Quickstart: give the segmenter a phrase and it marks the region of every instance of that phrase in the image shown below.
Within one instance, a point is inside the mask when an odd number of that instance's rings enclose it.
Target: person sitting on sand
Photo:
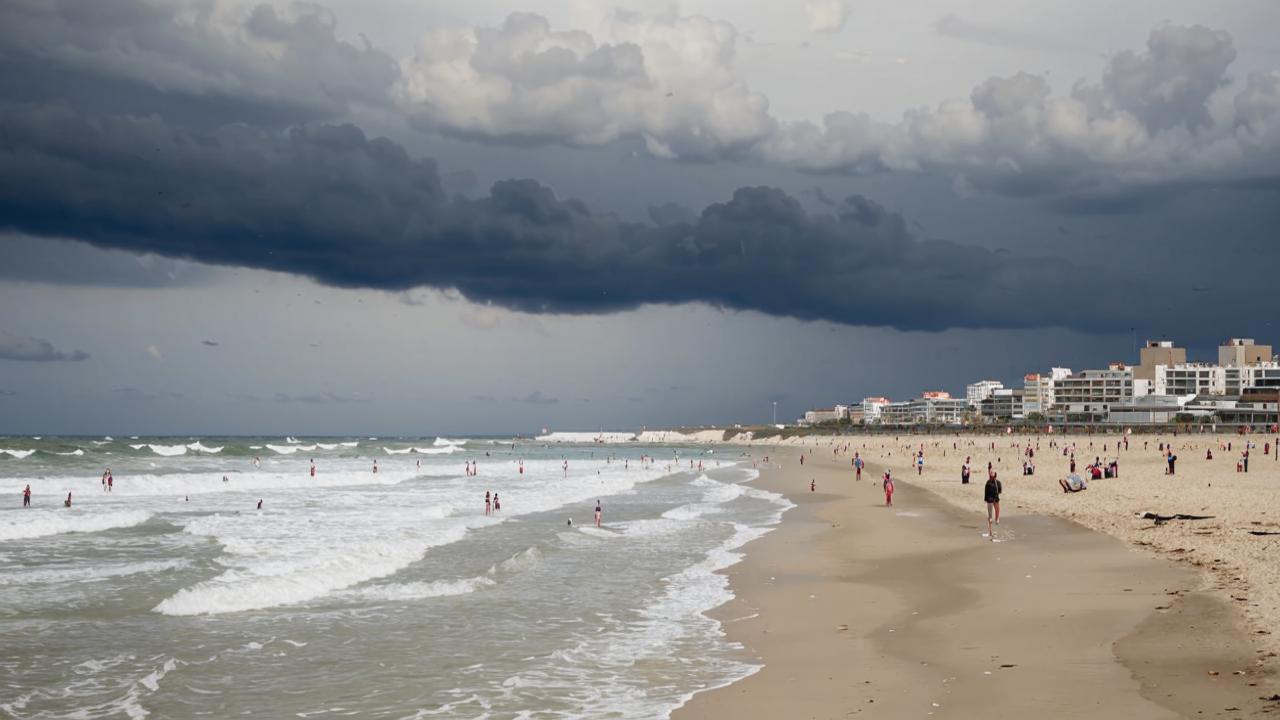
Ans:
[[[1059,480],[1059,483],[1062,488],[1064,493],[1072,493],[1081,491],[1087,489],[1087,482],[1078,475],[1072,474]]]
[[[1103,475],[1101,467],[1098,465],[1090,465],[1086,468],[1090,479],[1095,480],[1102,479]]]

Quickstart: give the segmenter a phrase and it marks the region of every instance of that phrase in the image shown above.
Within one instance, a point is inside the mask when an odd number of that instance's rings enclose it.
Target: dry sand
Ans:
[[[1228,600],[1205,586],[1200,569],[1144,551],[1156,547],[1151,534],[1183,535],[1195,553],[1214,554],[1211,536],[1169,524],[1143,531],[1125,503],[1142,499],[1139,509],[1199,513],[1206,504],[1190,489],[1161,493],[1182,503],[1161,504],[1151,488],[1132,491],[1137,497],[1104,497],[1107,480],[1091,485],[1084,493],[1064,496],[1047,468],[1052,464],[1046,449],[1039,456],[1041,475],[1006,481],[1006,515],[993,544],[980,536],[986,530],[980,483],[985,478],[985,456],[964,447],[976,464],[975,485],[960,486],[958,464],[964,459],[950,443],[970,443],[969,438],[926,438],[926,473],[906,475],[908,442],[918,446],[921,437],[824,439],[802,441],[810,453],[803,468],[796,449],[754,447],[753,455],[773,454],[757,484],[784,493],[797,504],[776,531],[748,547],[745,561],[729,571],[737,599],[717,611],[729,634],[758,656],[765,667],[736,685],[695,696],[676,718],[843,718],[876,717],[1262,717],[1280,706],[1259,699],[1279,691],[1253,642],[1270,636],[1252,635],[1240,612],[1248,603]],[[1121,480],[1158,485],[1164,477],[1150,467],[1145,468],[1131,438],[1129,455],[1121,455]],[[833,454],[833,443],[865,444],[864,480],[855,483],[848,453]],[[894,508],[885,508],[878,481],[882,463],[900,477]],[[1081,524],[1124,536],[1119,527],[1152,544],[1142,551]],[[1191,450],[1179,450],[1179,479],[1191,482]],[[1002,481],[1020,465],[1020,456],[1002,452]],[[1266,486],[1261,473],[1240,479],[1253,485]],[[1051,514],[1075,513],[1080,526]],[[1145,464],[1154,467],[1154,440]],[[809,479],[817,480],[817,492],[809,492]],[[1243,571],[1229,576],[1248,583]]]

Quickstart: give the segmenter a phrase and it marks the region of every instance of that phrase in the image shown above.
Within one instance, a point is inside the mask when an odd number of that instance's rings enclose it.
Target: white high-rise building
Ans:
[[[1004,387],[1001,382],[992,380],[983,380],[966,386],[966,401],[968,406],[976,408],[980,406],[983,400],[991,396],[993,392]]]
[[[1158,395],[1182,396],[1187,395],[1222,395],[1226,393],[1226,371],[1222,366],[1204,363],[1186,363],[1171,365],[1156,365],[1154,375],[1153,392]]]
[[[1085,370],[1062,379],[1053,384],[1056,409],[1068,416],[1088,416],[1094,419],[1104,419],[1112,406],[1132,402],[1133,398],[1148,395],[1151,387],[1149,381],[1135,379],[1133,367],[1114,362],[1107,370]]]
[[[864,398],[861,405],[863,414],[863,424],[870,424],[879,423],[882,419],[882,412],[883,408],[889,405],[891,401],[887,398],[878,396]]]

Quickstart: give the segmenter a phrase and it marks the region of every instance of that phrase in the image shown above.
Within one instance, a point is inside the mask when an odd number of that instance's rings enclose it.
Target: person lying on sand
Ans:
[[[1078,492],[1087,489],[1087,483],[1080,475],[1072,474],[1064,478],[1059,479],[1059,483],[1062,488],[1064,493],[1069,493]]]

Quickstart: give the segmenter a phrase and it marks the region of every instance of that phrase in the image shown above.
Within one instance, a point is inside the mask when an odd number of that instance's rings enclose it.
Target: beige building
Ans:
[[[1148,340],[1145,347],[1140,349],[1140,361],[1138,366],[1134,367],[1133,379],[1140,380],[1155,381],[1155,368],[1161,365],[1170,366],[1187,364],[1187,357],[1185,348],[1175,347],[1172,341],[1154,341]]]
[[[1226,367],[1240,367],[1272,362],[1272,348],[1268,345],[1257,345],[1252,338],[1231,338],[1223,345],[1219,347],[1219,365]]]

